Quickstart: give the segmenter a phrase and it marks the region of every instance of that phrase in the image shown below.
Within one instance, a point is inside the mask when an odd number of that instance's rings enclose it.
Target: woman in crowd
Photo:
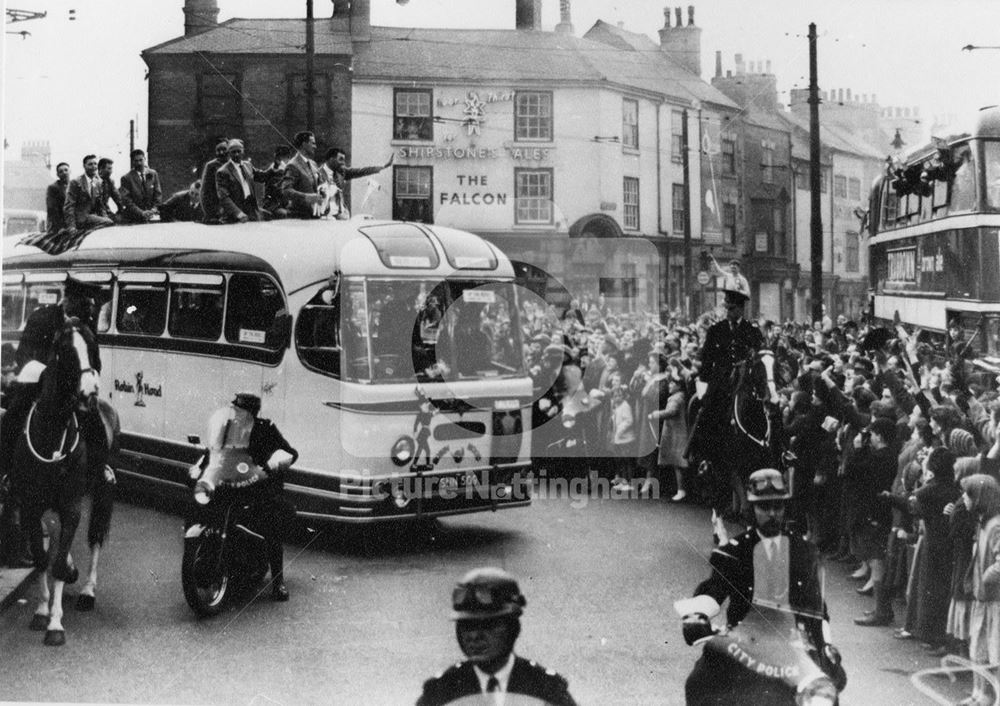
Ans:
[[[684,475],[687,464],[684,454],[687,442],[686,401],[680,376],[674,368],[670,366],[671,373],[667,381],[668,397],[666,404],[662,409],[653,412],[653,419],[659,421],[661,425],[659,441],[658,464],[660,468],[673,467],[676,482],[676,494],[670,499],[674,502],[681,502],[687,495],[684,479]]]
[[[961,484],[963,502],[978,521],[978,531],[970,569],[973,600],[970,618],[970,659],[978,665],[995,665],[1000,663],[1000,486],[991,476],[976,474],[964,479]],[[987,682],[981,675],[973,673],[973,694],[960,703],[968,705],[992,703]]]
[[[665,408],[668,397],[668,363],[666,357],[654,351],[648,354],[648,369],[642,375],[641,379],[645,381],[638,396],[636,418],[638,422],[638,466],[645,475],[639,494],[644,495],[651,490],[655,470],[658,464],[658,450],[661,433],[659,416],[653,416]]]

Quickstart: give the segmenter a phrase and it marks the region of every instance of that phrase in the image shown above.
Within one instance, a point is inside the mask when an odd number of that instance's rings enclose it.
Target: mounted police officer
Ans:
[[[437,677],[426,680],[417,706],[437,706],[481,694],[487,695],[485,703],[503,703],[506,694],[516,694],[559,706],[573,706],[575,702],[568,691],[567,681],[559,675],[513,653],[514,644],[520,632],[520,616],[526,603],[513,576],[499,568],[488,567],[475,569],[466,574],[453,591],[453,617],[456,622],[456,635],[460,646],[467,659],[450,667]]]
[[[87,338],[90,367],[99,375],[101,371],[99,346],[95,336],[99,306],[109,298],[109,292],[100,286],[70,277],[65,281],[63,297],[60,303],[47,305],[37,308],[29,315],[15,355],[18,371],[16,381],[12,384],[9,397],[10,403],[5,413],[0,441],[0,458],[5,462],[10,458],[18,436],[23,429],[29,411],[40,391],[40,377],[49,357],[55,336],[69,319],[75,317],[89,332]],[[108,440],[100,411],[93,410],[79,415],[81,431],[88,446],[88,467],[99,476],[111,473],[105,468],[109,453]]]
[[[727,624],[730,629],[743,622],[751,611],[767,609],[789,617],[789,624],[797,627],[809,656],[828,676],[839,692],[847,682],[838,650],[828,643],[829,619],[823,594],[823,571],[816,546],[803,535],[789,531],[785,524],[786,505],[792,495],[783,475],[776,469],[760,469],[750,475],[746,498],[753,506],[755,526],[714,550],[710,557],[711,575],[696,587],[693,598],[676,601],[675,608],[683,617],[683,634],[690,645],[716,634],[710,619],[721,611],[721,605],[728,599]],[[696,664],[685,686],[688,704],[742,704],[785,703],[761,698],[761,689],[773,688],[759,682],[751,669],[735,669],[732,659],[706,650]],[[767,633],[779,633],[783,629],[772,621]]]

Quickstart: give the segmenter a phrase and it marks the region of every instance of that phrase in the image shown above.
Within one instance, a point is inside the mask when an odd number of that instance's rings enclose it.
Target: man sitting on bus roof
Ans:
[[[121,191],[126,203],[123,215],[124,220],[135,223],[144,223],[159,219],[158,209],[162,202],[162,191],[158,173],[146,165],[146,153],[141,149],[136,148],[130,152],[131,170],[121,177]]]
[[[101,180],[98,174],[98,158],[93,154],[84,156],[83,162],[85,173],[69,182],[63,210],[67,233],[75,236],[77,229],[88,229],[112,225],[113,221],[108,216],[101,199]]]
[[[69,163],[61,162],[56,166],[57,180],[48,186],[46,191],[47,229],[48,233],[57,233],[63,229],[66,223],[63,212],[69,180],[70,170]]]

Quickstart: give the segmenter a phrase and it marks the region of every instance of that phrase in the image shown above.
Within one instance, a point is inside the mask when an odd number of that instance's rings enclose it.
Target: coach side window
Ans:
[[[228,342],[238,344],[262,346],[273,349],[280,347],[282,343],[276,323],[279,314],[286,314],[287,312],[282,292],[273,279],[266,275],[254,273],[237,273],[230,277],[225,322],[225,337]]]
[[[340,335],[340,311],[339,288],[334,281],[319,290],[298,314],[295,331],[296,344],[301,359],[306,366],[336,377],[340,377],[340,363],[342,351]]]
[[[224,280],[222,274],[194,274],[180,273],[171,276],[171,291],[168,330],[171,337],[190,338],[215,341],[220,337],[222,331]]]
[[[17,274],[13,275],[3,274],[2,301],[0,305],[0,315],[2,315],[2,330],[17,330],[21,327],[25,298],[25,293],[22,283],[23,275]]]
[[[135,273],[123,272],[119,278],[118,306],[117,311],[116,328],[119,333],[129,335],[145,335],[158,336],[162,334],[165,328],[167,309],[167,296],[166,273]]]

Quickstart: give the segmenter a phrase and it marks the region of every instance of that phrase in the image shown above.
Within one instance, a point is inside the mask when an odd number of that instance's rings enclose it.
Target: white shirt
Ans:
[[[479,681],[482,694],[488,694],[487,686],[491,677],[495,677],[499,684],[499,690],[493,693],[495,703],[499,706],[503,706],[510,676],[515,659],[514,655],[512,652],[508,657],[507,662],[498,670],[494,674],[490,674],[483,671],[477,666],[473,665],[474,671]]]

